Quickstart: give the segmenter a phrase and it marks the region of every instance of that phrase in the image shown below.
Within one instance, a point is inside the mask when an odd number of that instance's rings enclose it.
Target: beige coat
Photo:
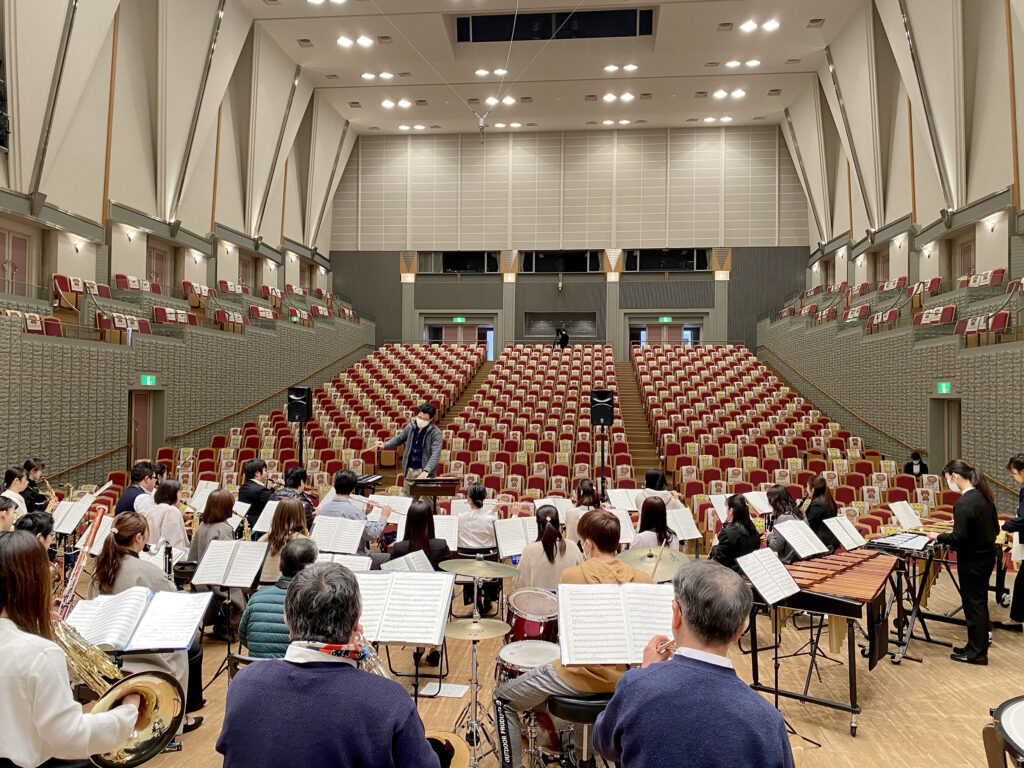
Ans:
[[[583,562],[583,555],[576,543],[566,541],[565,552],[558,555],[557,548],[554,564],[548,560],[540,540],[526,545],[518,565],[519,572],[514,579],[514,584],[517,589],[529,587],[556,590],[563,571]]]

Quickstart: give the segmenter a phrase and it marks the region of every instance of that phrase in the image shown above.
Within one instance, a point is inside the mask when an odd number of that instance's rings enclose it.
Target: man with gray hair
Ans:
[[[594,726],[594,746],[604,757],[629,767],[653,768],[686,765],[695,768],[733,768],[742,764],[762,768],[792,768],[793,758],[782,714],[738,678],[727,655],[729,646],[737,640],[747,624],[752,602],[751,589],[738,574],[714,561],[700,560],[688,563],[678,570],[673,582],[672,631],[677,650],[659,652],[657,647],[671,638],[654,636],[645,648],[642,668],[629,671],[619,681],[612,699]]]
[[[353,652],[362,629],[359,623],[361,604],[358,582],[350,570],[335,563],[314,563],[299,571],[288,586],[285,601],[285,620],[292,638],[284,658],[259,661],[241,669],[229,685],[222,730],[215,749],[224,755],[223,768],[275,768],[292,764],[306,768],[439,768],[438,758],[425,737],[423,724],[409,694],[398,683],[357,668]]]

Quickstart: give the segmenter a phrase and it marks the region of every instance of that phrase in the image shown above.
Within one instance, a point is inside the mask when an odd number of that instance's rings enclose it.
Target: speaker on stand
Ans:
[[[300,467],[304,467],[304,424],[312,418],[312,390],[308,387],[289,387],[286,413],[288,422],[297,422],[299,426],[298,463]]]
[[[601,427],[601,467],[600,478],[601,500],[607,501],[606,486],[606,456],[607,428],[614,424],[614,391],[609,389],[596,389],[591,391],[590,398],[590,415],[591,425]]]

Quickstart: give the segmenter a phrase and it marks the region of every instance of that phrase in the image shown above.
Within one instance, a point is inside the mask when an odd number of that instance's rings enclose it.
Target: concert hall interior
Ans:
[[[1024,483],[1024,120],[1024,0],[5,0],[0,3],[0,344],[8,361],[0,371],[0,766],[455,768],[645,767],[966,768],[1024,765]]]

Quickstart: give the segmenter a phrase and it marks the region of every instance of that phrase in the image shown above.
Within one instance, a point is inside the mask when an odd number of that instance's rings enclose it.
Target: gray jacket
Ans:
[[[424,429],[423,444],[423,460],[422,467],[430,477],[434,477],[439,463],[442,449],[443,437],[441,430],[432,422]],[[405,443],[407,447],[403,455],[402,464],[403,474],[407,473],[411,453],[410,449],[413,437],[418,429],[414,421],[405,427],[399,435],[387,441],[383,447],[390,449]]]

